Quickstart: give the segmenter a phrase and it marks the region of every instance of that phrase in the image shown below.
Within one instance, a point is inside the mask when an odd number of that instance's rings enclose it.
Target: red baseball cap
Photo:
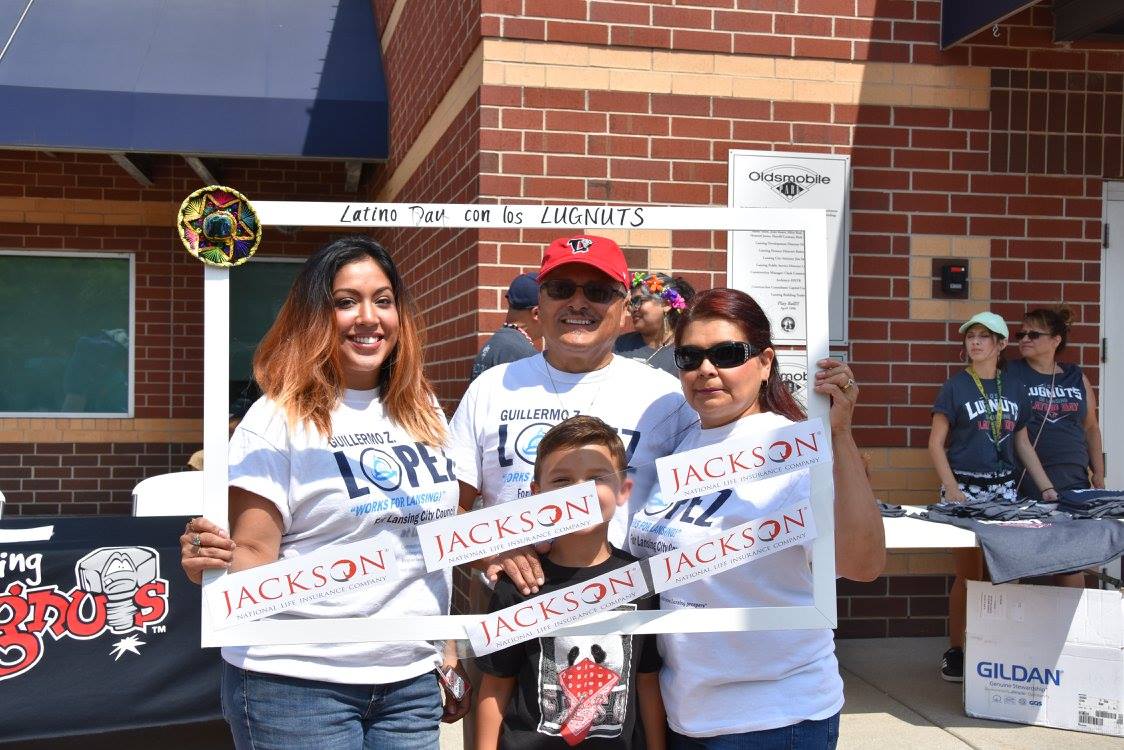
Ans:
[[[628,287],[628,266],[621,250],[616,242],[608,238],[588,235],[559,238],[552,242],[545,251],[538,277],[540,281],[554,269],[569,263],[580,263],[593,267]]]

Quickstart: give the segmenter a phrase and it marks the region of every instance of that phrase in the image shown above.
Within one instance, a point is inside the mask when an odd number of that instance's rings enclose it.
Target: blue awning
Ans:
[[[370,0],[129,0],[125,2],[71,0],[0,0],[0,50],[10,40],[0,60],[0,147],[221,156],[381,160],[388,157],[388,98],[376,25]]]
[[[941,49],[947,49],[1025,9],[1036,4],[1040,0],[941,0]]]

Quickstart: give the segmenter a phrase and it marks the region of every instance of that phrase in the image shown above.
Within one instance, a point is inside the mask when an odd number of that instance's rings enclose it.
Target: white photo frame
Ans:
[[[261,225],[288,225],[366,229],[377,227],[449,228],[552,228],[561,235],[600,230],[677,229],[725,231],[763,230],[803,233],[804,243],[808,373],[816,372],[816,362],[828,356],[827,214],[824,209],[740,209],[706,206],[555,206],[487,204],[365,204],[263,201],[254,203]],[[558,630],[558,634],[577,635],[707,632],[834,628],[837,622],[835,590],[833,488],[832,465],[811,468],[812,505],[819,534],[812,544],[813,605],[797,607],[757,607],[696,610],[610,612],[591,616],[584,623]],[[467,639],[465,627],[479,619],[479,615],[262,620],[215,630],[208,608],[202,607],[201,644],[205,647],[394,640],[407,633],[410,640]],[[228,363],[229,327],[221,324],[229,318],[229,270],[205,266],[204,273],[204,431],[204,516],[228,529],[227,498]],[[830,440],[829,400],[810,391],[808,398],[808,418],[820,417]],[[727,255],[727,285],[736,288],[748,275],[731,249]],[[205,587],[225,573],[209,570],[204,577]]]

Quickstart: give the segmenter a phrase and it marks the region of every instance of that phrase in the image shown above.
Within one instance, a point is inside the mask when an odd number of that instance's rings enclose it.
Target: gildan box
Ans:
[[[970,716],[1119,736],[1124,736],[1124,600],[1120,592],[1022,585],[969,582],[964,692],[966,713]]]

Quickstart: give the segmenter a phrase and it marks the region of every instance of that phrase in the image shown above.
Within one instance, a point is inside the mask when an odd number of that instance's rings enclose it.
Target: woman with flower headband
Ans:
[[[673,332],[680,315],[694,297],[696,292],[691,285],[680,277],[672,278],[666,274],[639,272],[633,274],[628,305],[635,332],[619,336],[614,347],[615,353],[644,363],[678,377],[678,372],[674,362]]]

